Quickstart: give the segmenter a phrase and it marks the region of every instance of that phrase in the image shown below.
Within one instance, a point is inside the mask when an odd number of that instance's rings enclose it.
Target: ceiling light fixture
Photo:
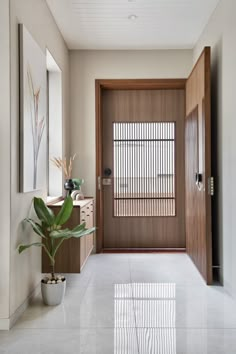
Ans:
[[[133,14],[132,14],[128,16],[128,19],[133,21],[134,20],[138,19],[137,18],[137,15]]]

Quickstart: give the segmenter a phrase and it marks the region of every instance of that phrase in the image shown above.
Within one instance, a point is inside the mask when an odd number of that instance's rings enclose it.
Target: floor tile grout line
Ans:
[[[134,326],[127,327],[129,326],[121,327],[113,327],[115,326],[110,327],[106,326],[96,327],[87,326],[89,327],[69,327],[61,328],[63,327],[58,328],[54,327],[42,327],[32,328],[28,327],[22,328],[15,328],[13,327],[10,332],[4,330],[0,331],[0,335],[3,334],[18,331],[34,331],[43,330],[47,331],[50,330],[56,331],[54,330],[63,331],[72,330],[76,331],[81,330],[100,330],[105,329],[110,330],[115,328],[122,329],[155,329],[160,330],[171,329],[189,331],[200,331],[204,330],[205,331],[209,330],[214,331],[236,331],[236,327],[221,327],[217,328],[211,327],[162,327],[132,327]]]

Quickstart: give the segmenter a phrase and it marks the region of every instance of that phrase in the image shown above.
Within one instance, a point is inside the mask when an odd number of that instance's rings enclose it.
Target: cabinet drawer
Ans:
[[[81,208],[80,215],[80,221],[81,223],[85,222],[86,224],[86,228],[90,228],[93,227],[94,223],[93,221],[94,217],[93,209],[93,202],[88,203],[88,204]]]
[[[93,213],[93,202],[91,202],[85,207],[86,209],[85,208],[86,212],[86,213],[90,213],[88,214]]]
[[[81,208],[80,213],[80,223],[82,223],[86,222],[86,209],[85,208]]]

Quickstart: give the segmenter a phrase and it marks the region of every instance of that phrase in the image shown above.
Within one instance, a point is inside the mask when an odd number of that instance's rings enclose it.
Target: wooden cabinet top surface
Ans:
[[[75,199],[73,202],[74,207],[78,207],[82,208],[83,207],[94,200],[94,198],[84,198],[86,199],[76,201]],[[56,204],[52,204],[49,206],[61,206],[63,204],[64,200],[61,200],[61,201],[54,203]]]

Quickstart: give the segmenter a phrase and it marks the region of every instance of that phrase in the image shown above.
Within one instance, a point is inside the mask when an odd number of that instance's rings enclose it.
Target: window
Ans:
[[[126,216],[130,217],[141,216],[176,216],[175,189],[175,122],[156,122],[154,123],[113,123],[113,158],[114,180],[113,187],[114,209],[114,217]]]
[[[62,75],[61,70],[48,50],[47,51],[47,72],[48,94],[48,185],[48,195],[49,199],[58,197],[62,196],[63,180],[62,171],[56,168],[49,160],[53,157],[62,157]]]

